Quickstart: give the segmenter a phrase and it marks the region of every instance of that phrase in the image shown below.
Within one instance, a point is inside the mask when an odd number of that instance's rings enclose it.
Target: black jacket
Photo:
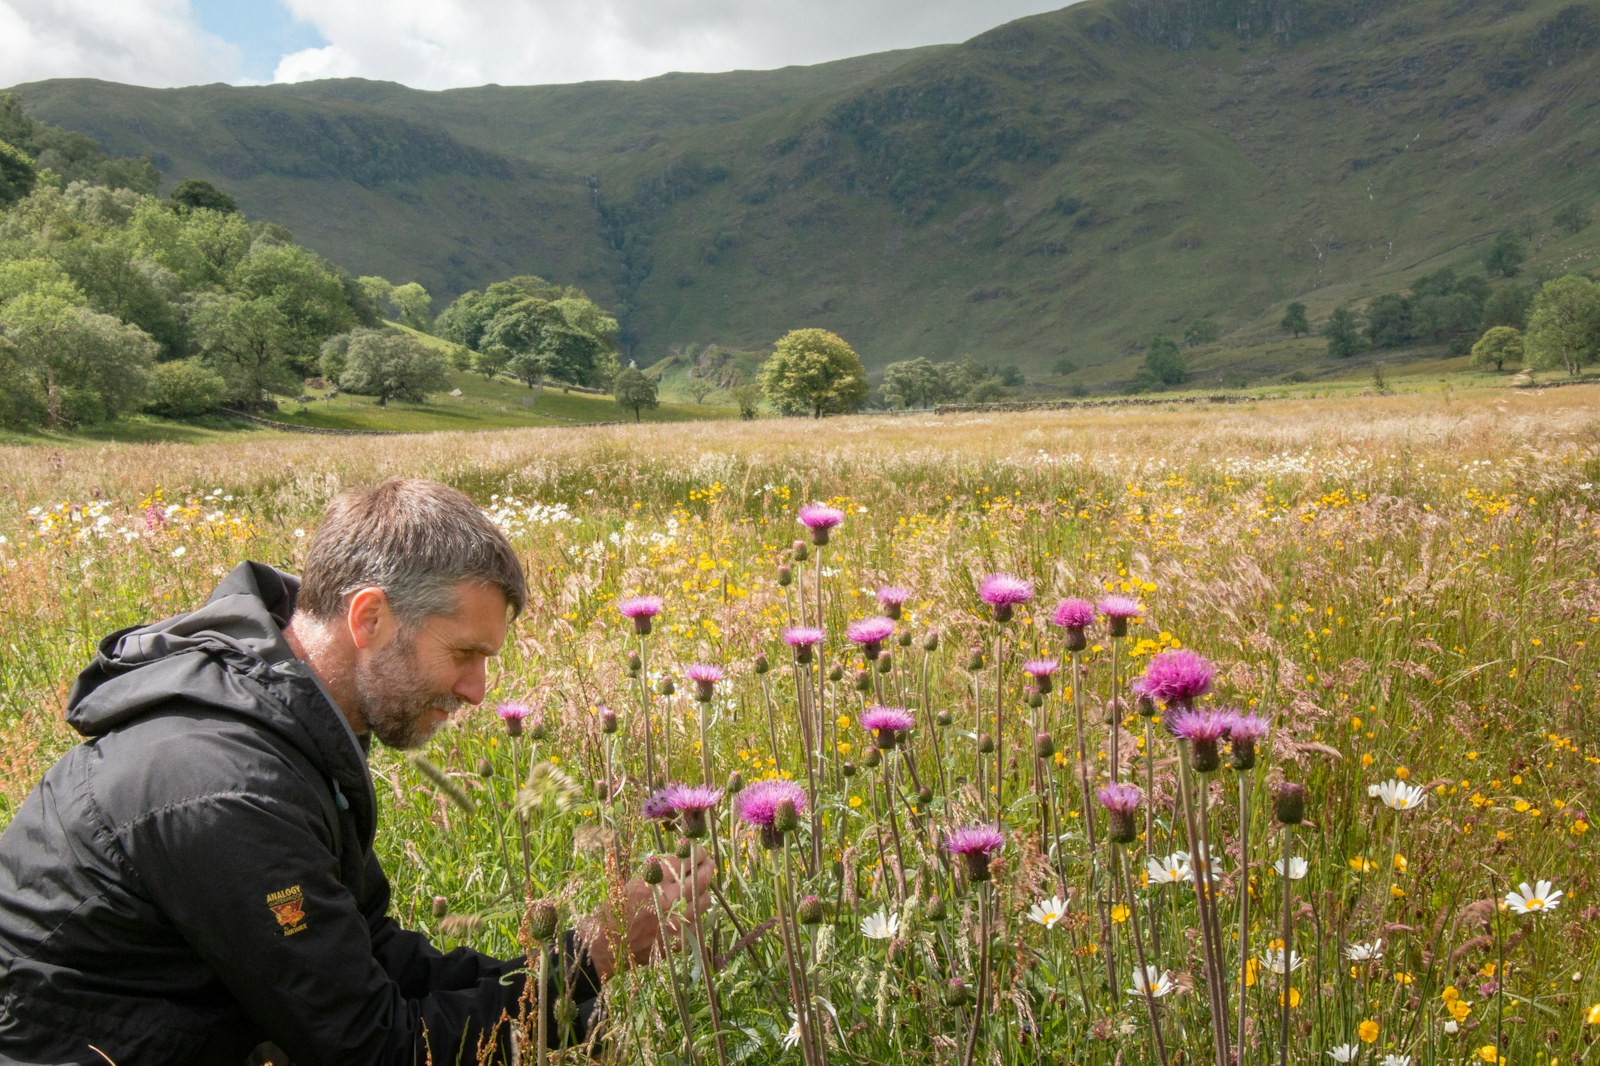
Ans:
[[[105,1066],[96,1048],[118,1066],[234,1066],[264,1040],[277,1044],[298,1066],[475,1062],[480,1041],[495,1041],[506,1056],[509,1027],[523,989],[520,962],[503,962],[464,948],[444,954],[388,916],[390,888],[372,850],[376,809],[364,750],[282,635],[299,583],[269,567],[247,563],[233,570],[200,610],[108,636],[68,698],[68,721],[87,738],[49,770],[0,837],[0,1064]],[[591,970],[584,981],[583,998],[594,993]]]

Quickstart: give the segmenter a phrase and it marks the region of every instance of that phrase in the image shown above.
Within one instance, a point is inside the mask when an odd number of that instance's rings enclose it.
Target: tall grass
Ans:
[[[613,982],[603,1057],[620,1062],[756,1061],[1155,1062],[1151,1006],[1172,1060],[1321,1061],[1342,1044],[1358,1059],[1556,1065],[1592,1061],[1600,989],[1591,802],[1600,744],[1592,713],[1600,605],[1600,425],[1582,388],[1531,396],[1263,403],[1247,409],[708,425],[326,441],[5,451],[0,553],[0,823],[72,736],[58,718],[67,685],[104,632],[192,604],[240,557],[294,568],[323,503],[342,486],[397,473],[436,476],[469,491],[509,530],[530,574],[534,604],[499,661],[490,699],[531,704],[544,726],[513,743],[492,712],[468,711],[422,753],[431,766],[377,753],[383,852],[402,922],[512,955],[527,895],[558,901],[564,926],[589,912],[676,836],[643,821],[646,736],[670,780],[814,776],[810,808],[782,850],[767,852],[726,795],[708,826],[719,864],[715,904],[674,965],[632,970]],[[1219,668],[1205,706],[1254,710],[1273,727],[1254,767],[1204,775],[1191,785],[1216,859],[1205,877],[1164,884],[1148,864],[1194,848],[1178,801],[1179,747],[1159,725],[1148,733],[1125,689],[1159,651],[1195,649]],[[1092,629],[1078,693],[1065,665],[1042,697],[1025,688],[1024,659],[1068,657],[1048,615],[1060,596],[1139,598],[1144,619],[1121,641]],[[1091,785],[1111,781],[1111,722],[1119,723],[1120,778],[1147,788],[1148,826],[1113,864],[1101,810],[1085,809],[1077,771],[1074,703],[1082,708]],[[848,622],[881,612],[873,590],[886,583],[912,590],[882,666],[843,638]],[[942,846],[952,830],[998,819],[1006,837],[987,881],[973,880]],[[1038,593],[997,635],[978,580],[1000,570],[1031,579]],[[875,755],[858,719],[873,702],[911,708],[917,726],[894,750]],[[819,608],[827,636],[821,676],[796,667],[778,632]],[[818,500],[846,513],[823,553],[796,560],[797,508]],[[663,596],[640,682],[629,675],[640,642],[614,605],[635,592]],[[1282,781],[1304,783],[1311,799],[1292,837],[1274,820],[1271,797]],[[1565,895],[1542,917],[1503,906],[1506,893],[1543,878]],[[718,663],[729,675],[702,709],[682,671],[690,662]],[[1368,792],[1390,778],[1424,788],[1423,806],[1396,812]],[[1165,992],[1150,1004],[1130,976],[1141,950]],[[1207,886],[1215,946],[1203,942],[1195,883]],[[1272,865],[1287,855],[1307,868],[1286,886]],[[1351,945],[1382,939],[1381,958],[1349,959]],[[797,1018],[822,1032],[784,1049]],[[805,752],[797,686],[804,689],[813,749]],[[1114,646],[1123,702],[1112,702]]]

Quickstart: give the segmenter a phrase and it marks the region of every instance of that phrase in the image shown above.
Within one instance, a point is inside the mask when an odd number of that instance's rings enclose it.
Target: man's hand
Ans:
[[[667,916],[667,944],[676,942],[692,902],[697,912],[703,912],[709,904],[714,865],[709,853],[697,847],[689,860],[680,860],[670,855],[660,857],[664,877],[655,890],[659,895],[661,912]],[[633,963],[646,964],[661,951],[662,934],[651,886],[636,877],[623,885],[623,905],[627,944]],[[587,937],[586,946],[596,971],[602,980],[608,980],[616,966],[611,934],[617,927],[610,906],[605,906],[595,915],[597,922],[593,933]]]

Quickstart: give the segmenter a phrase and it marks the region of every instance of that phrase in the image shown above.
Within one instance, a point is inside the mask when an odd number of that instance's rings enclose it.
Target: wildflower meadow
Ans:
[[[105,632],[195,605],[232,564],[246,557],[294,569],[324,502],[343,485],[398,473],[440,477],[477,498],[523,554],[533,600],[493,670],[491,693],[415,753],[375,752],[383,855],[402,922],[449,942],[512,956],[593,920],[631,877],[659,884],[665,855],[708,851],[716,868],[703,913],[675,915],[658,964],[622,970],[606,988],[603,1033],[590,1048],[525,1052],[526,1061],[661,1063],[1145,1063],[1568,1066],[1600,1062],[1600,857],[1590,817],[1600,762],[1594,699],[1600,679],[1600,417],[1590,387],[1541,392],[1272,401],[1217,410],[1175,408],[373,438],[5,451],[0,514],[0,823],[73,736],[59,718],[68,685]]]

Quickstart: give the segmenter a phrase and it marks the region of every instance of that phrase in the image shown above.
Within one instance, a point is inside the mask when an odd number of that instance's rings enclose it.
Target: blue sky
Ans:
[[[315,27],[297,20],[279,3],[268,0],[191,0],[191,8],[201,29],[235,45],[240,51],[242,77],[255,82],[271,82],[278,63],[284,55],[304,49],[321,47],[327,44]]]
[[[51,78],[94,78],[148,86],[179,86],[221,81],[238,84],[345,77],[391,80],[418,88],[437,89],[493,83],[517,85],[646,78],[672,71],[710,72],[809,64],[917,45],[960,42],[1013,19],[1063,6],[1062,0],[747,0],[460,0],[0,0],[0,86]]]

